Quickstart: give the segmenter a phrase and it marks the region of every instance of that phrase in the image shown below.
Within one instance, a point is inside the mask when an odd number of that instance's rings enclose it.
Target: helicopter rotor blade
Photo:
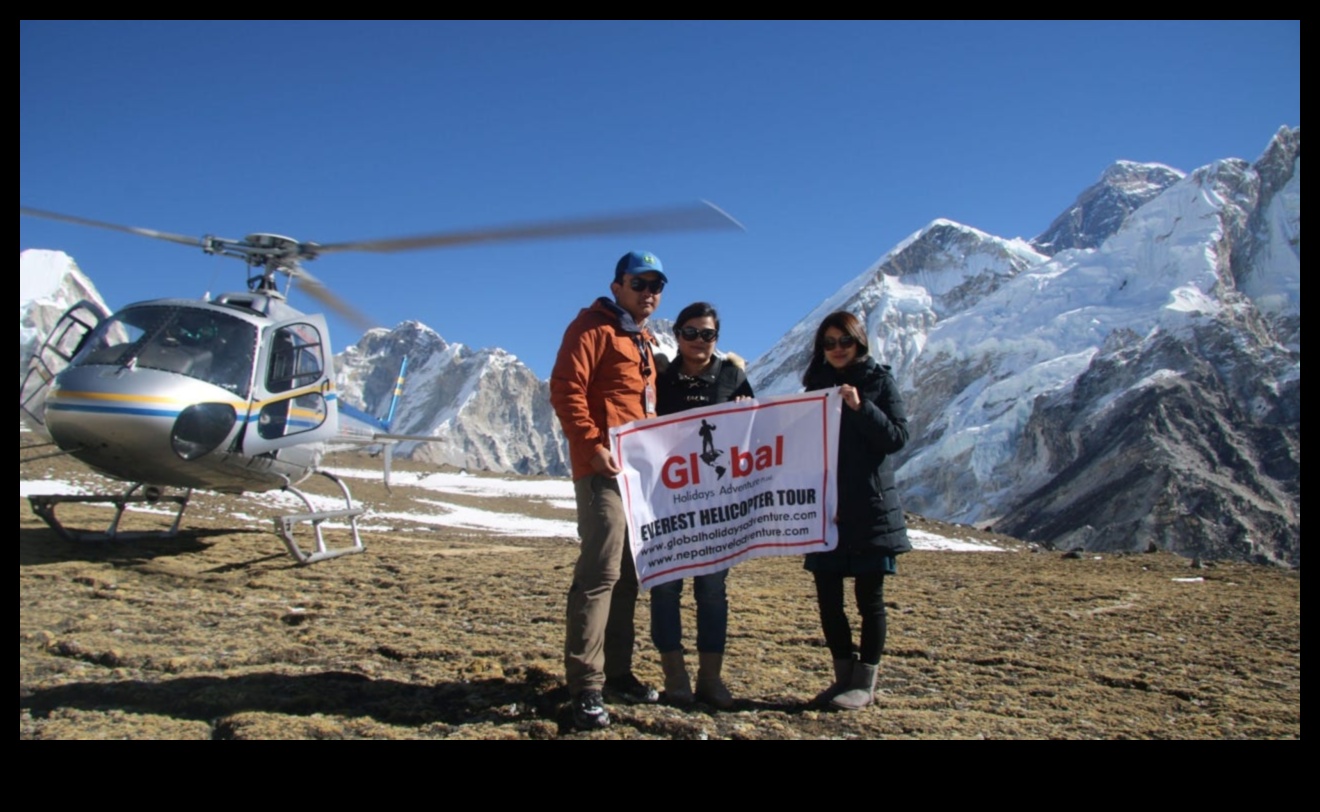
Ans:
[[[322,282],[299,266],[289,272],[296,281],[301,291],[337,313],[360,329],[367,331],[378,324],[362,312],[338,297]]]
[[[477,243],[645,232],[732,229],[746,230],[741,223],[710,202],[703,201],[693,205],[622,214],[524,224],[456,232],[446,232],[397,238],[325,244],[317,244],[313,250],[317,254],[348,251],[384,253],[429,248],[450,247]]]
[[[322,254],[350,251],[385,253],[420,249],[450,247],[482,243],[652,232],[731,229],[745,230],[741,223],[708,200],[693,204],[627,213],[450,232],[442,232],[406,237],[323,244],[299,241],[271,234],[254,234],[243,240],[232,240],[211,236],[198,238],[150,229],[128,226],[21,206],[19,215],[37,217],[128,233],[200,248],[207,253],[243,258],[252,267],[265,267],[268,275],[278,271],[297,279],[304,292],[361,329],[369,329],[376,324],[363,313],[331,292],[327,286],[303,269],[300,261],[310,261]]]
[[[21,206],[20,215],[32,216],[118,231],[196,247],[204,247],[203,239],[150,229],[120,225],[76,216],[57,213]]]

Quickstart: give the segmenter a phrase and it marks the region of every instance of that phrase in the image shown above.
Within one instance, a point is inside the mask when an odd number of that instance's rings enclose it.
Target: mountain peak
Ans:
[[[1185,173],[1163,164],[1118,160],[1105,169],[1097,182],[1082,192],[1071,206],[1057,217],[1045,231],[1030,242],[1041,253],[1051,256],[1063,250],[1095,248],[1119,230],[1130,214],[1185,177]]]
[[[999,283],[993,280],[1014,276],[1026,268],[1042,263],[1046,258],[1020,239],[1008,240],[951,220],[939,218],[904,240],[884,257],[868,274],[896,277],[921,286],[938,298],[956,291],[955,295],[936,302],[936,309],[946,313],[962,307],[997,287]]]
[[[63,251],[42,249],[28,249],[20,252],[20,310],[33,300],[55,298],[64,286],[66,278],[73,274],[76,281],[84,287],[90,287],[91,283],[82,273],[73,259]]]
[[[1099,182],[1124,182],[1133,179],[1147,179],[1153,177],[1165,177],[1170,176],[1176,179],[1180,179],[1186,174],[1178,170],[1161,163],[1149,162],[1140,162],[1123,159],[1119,159],[1103,171]]]

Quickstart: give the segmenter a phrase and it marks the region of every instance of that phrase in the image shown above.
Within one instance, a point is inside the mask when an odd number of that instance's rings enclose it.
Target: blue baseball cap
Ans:
[[[625,274],[635,275],[650,272],[658,273],[660,279],[667,283],[668,279],[658,258],[650,252],[633,251],[624,255],[616,264],[614,281],[619,282]]]

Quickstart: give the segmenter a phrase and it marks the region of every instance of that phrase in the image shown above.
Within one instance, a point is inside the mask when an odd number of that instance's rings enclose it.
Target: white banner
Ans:
[[[706,407],[631,423],[609,430],[615,459],[623,471],[620,477],[621,493],[629,518],[630,543],[641,586],[648,589],[666,581],[718,571],[753,557],[802,554],[834,549],[837,544],[835,474],[841,403],[837,388]]]

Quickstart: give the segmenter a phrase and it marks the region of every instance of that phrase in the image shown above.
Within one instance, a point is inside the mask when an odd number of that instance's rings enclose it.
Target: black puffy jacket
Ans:
[[[892,456],[904,447],[908,438],[906,411],[897,384],[888,367],[867,356],[842,371],[826,365],[807,381],[808,391],[850,384],[858,390],[862,402],[858,411],[843,405],[840,429],[837,473],[839,546],[832,552],[809,554],[805,563],[807,570],[852,573],[872,570],[878,555],[895,555],[912,550],[907,537],[904,513],[896,486]]]
[[[699,377],[689,377],[680,373],[681,361],[661,361],[665,356],[657,356],[657,415],[668,415],[694,408],[728,402],[738,397],[755,397],[742,367],[727,358],[716,358]]]

